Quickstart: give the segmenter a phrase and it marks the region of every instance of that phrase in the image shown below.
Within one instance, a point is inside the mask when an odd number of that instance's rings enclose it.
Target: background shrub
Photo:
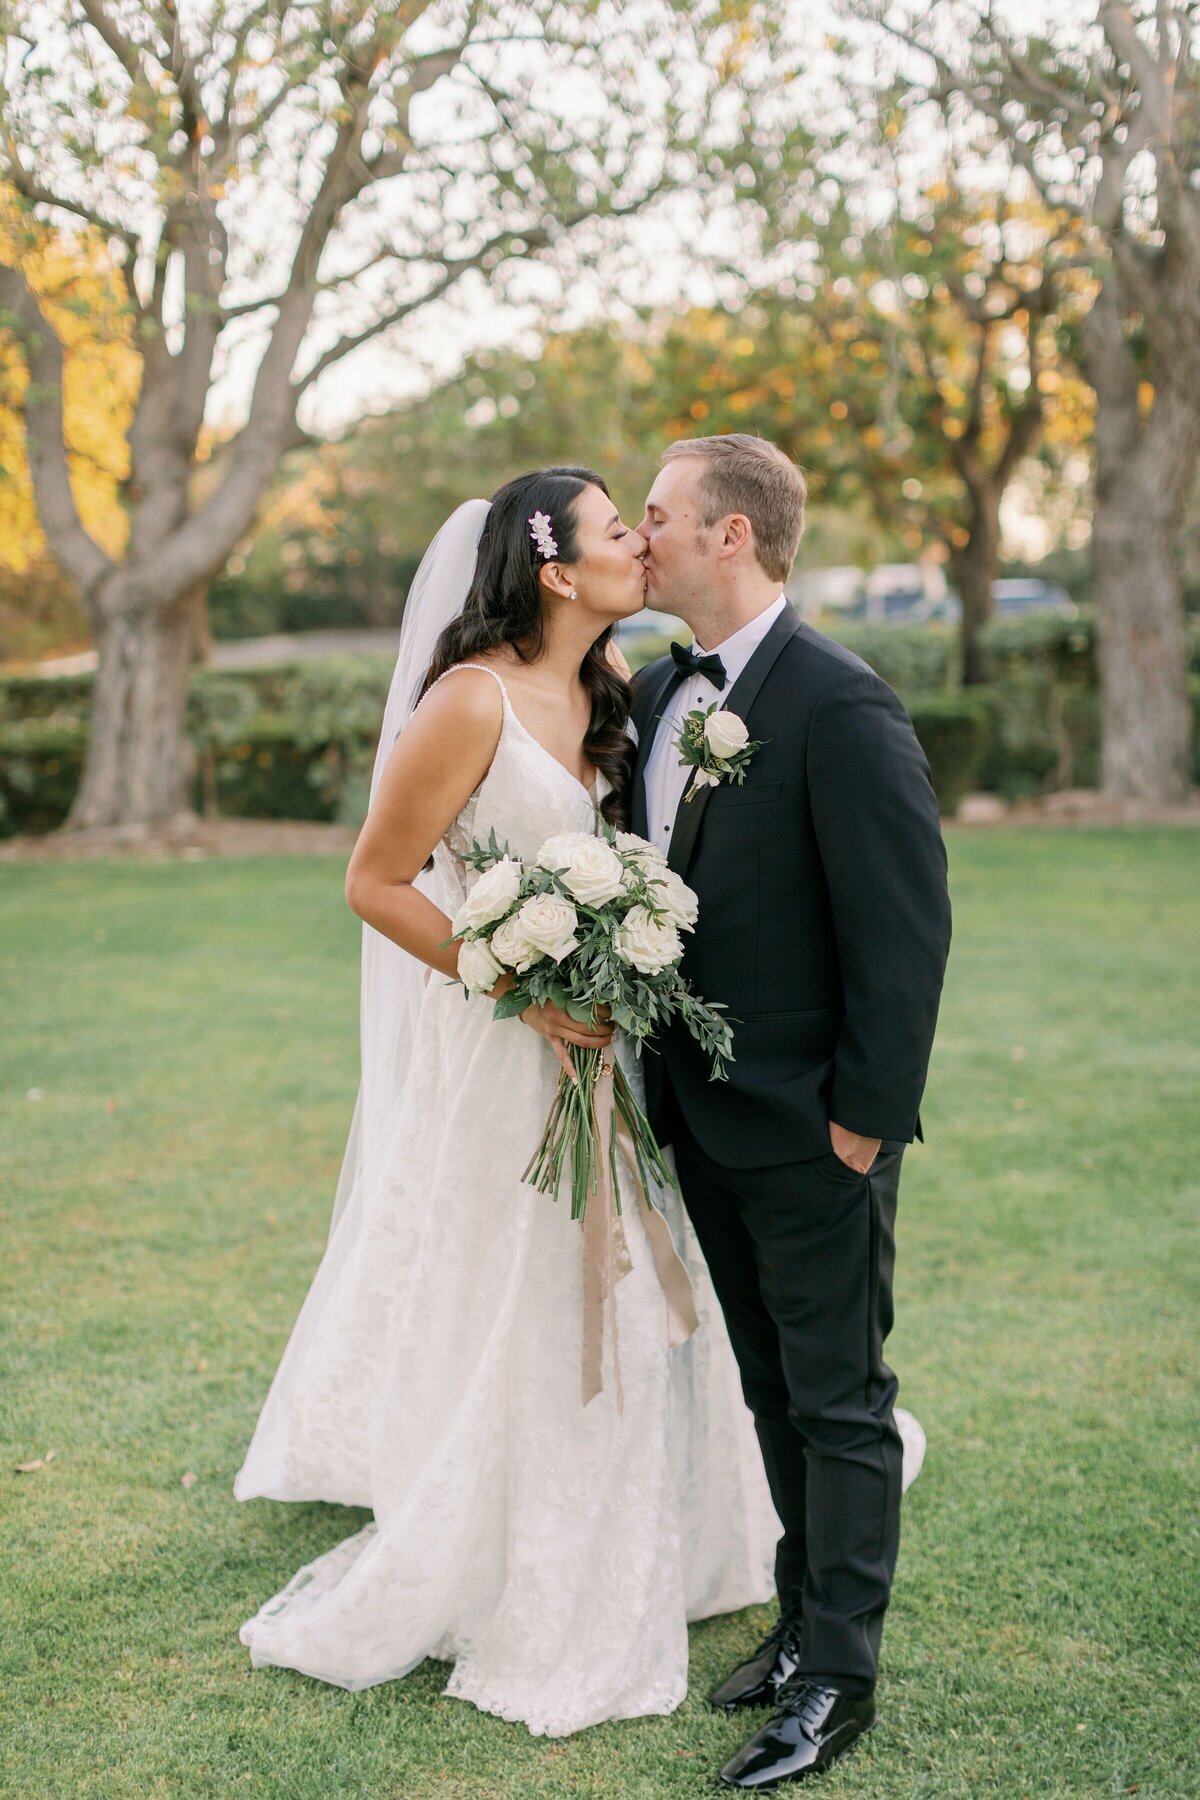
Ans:
[[[952,815],[964,793],[975,786],[1012,800],[1069,786],[1094,786],[1099,775],[1099,717],[1093,620],[1086,612],[1076,621],[1037,617],[993,622],[985,633],[994,677],[986,687],[957,692],[948,688],[952,639],[938,627],[842,626],[837,640],[864,657],[903,697],[928,756],[942,811]],[[376,740],[394,665],[389,656],[345,656],[236,671],[197,669],[190,683],[186,728],[195,753],[195,805],[204,813],[359,822],[365,813]],[[51,829],[65,817],[82,767],[93,679],[80,677],[0,676],[0,835]],[[645,637],[630,646],[630,662],[638,668],[667,652],[668,639]],[[1200,628],[1191,629],[1193,712],[1200,722]],[[1200,736],[1193,737],[1195,778],[1200,782]]]
[[[978,785],[978,771],[985,749],[989,725],[988,703],[975,692],[969,691],[953,694],[918,694],[907,697],[906,702],[916,733],[929,762],[933,787],[943,816],[953,816],[965,794]]]

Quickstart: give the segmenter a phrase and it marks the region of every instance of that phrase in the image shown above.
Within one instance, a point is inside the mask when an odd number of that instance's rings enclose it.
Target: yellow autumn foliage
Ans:
[[[138,390],[140,367],[120,280],[103,248],[85,238],[29,225],[0,190],[0,261],[21,266],[64,347],[64,427],[74,493],[82,522],[110,555],[120,556],[126,541],[127,519],[120,501],[120,486],[128,471],[127,435]],[[19,575],[45,554],[27,463],[22,408],[29,379],[16,337],[0,323],[0,567]]]

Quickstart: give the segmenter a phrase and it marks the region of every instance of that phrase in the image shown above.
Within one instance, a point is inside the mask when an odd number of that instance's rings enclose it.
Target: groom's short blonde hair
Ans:
[[[803,472],[777,446],[758,436],[738,433],[695,439],[679,439],[668,446],[660,459],[663,464],[685,457],[696,457],[704,466],[697,483],[702,525],[710,527],[731,514],[743,514],[751,523],[757,560],[767,575],[783,583],[790,574],[803,532],[807,491]]]

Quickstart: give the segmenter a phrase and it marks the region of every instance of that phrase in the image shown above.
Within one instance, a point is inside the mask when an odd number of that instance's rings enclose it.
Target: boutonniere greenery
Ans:
[[[762,746],[762,741],[750,741],[746,723],[733,712],[722,709],[715,702],[709,708],[692,710],[686,716],[676,742],[681,764],[691,766],[695,772],[684,797],[686,803],[704,788],[715,786],[725,779],[741,785],[753,757]]]

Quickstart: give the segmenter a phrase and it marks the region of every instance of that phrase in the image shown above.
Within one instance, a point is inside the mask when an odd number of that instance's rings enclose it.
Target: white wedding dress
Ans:
[[[672,1712],[687,1693],[687,1622],[768,1599],[778,1527],[727,1337],[700,1253],[673,1192],[662,1201],[694,1286],[701,1327],[681,1349],[669,1350],[666,1308],[633,1195],[623,1214],[633,1268],[616,1287],[623,1411],[618,1410],[608,1341],[603,1392],[581,1405],[581,1242],[567,1205],[524,1185],[521,1174],[542,1130],[559,1069],[548,1043],[518,1020],[495,1023],[490,1004],[433,973],[425,986],[413,1046],[380,1149],[334,1229],[234,1486],[238,1499],[326,1500],[373,1509],[374,1521],[305,1567],[241,1629],[255,1665],[282,1665],[353,1690],[403,1676],[427,1656],[454,1661],[446,1693],[542,1734],[563,1735],[606,1720]],[[502,683],[504,726],[490,771],[434,852],[435,900],[452,916],[474,878],[460,853],[490,832],[526,859],[554,832],[595,829],[594,797],[519,724]],[[910,1479],[923,1446],[918,1427],[905,1421]]]

